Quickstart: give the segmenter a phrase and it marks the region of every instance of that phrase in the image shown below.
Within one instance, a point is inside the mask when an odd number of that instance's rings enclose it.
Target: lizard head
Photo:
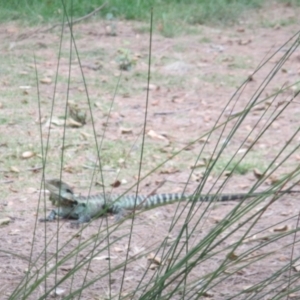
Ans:
[[[50,199],[54,204],[54,201],[57,205],[58,203],[66,205],[76,204],[77,202],[74,198],[74,194],[73,190],[69,185],[62,181],[58,179],[50,179],[45,181],[45,187],[50,193]]]

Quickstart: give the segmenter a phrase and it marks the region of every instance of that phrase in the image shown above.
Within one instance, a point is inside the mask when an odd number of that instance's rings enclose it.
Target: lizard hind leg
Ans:
[[[39,221],[41,222],[54,221],[56,218],[57,214],[56,210],[52,210],[48,216],[49,217],[44,218],[40,218]]]
[[[75,221],[71,221],[70,224],[71,228],[79,228],[79,225],[83,223],[87,223],[91,221],[91,218],[87,215],[82,215]]]
[[[91,217],[87,215],[81,215],[76,222],[81,223],[87,223],[91,221]]]
[[[114,212],[115,216],[114,218],[115,222],[119,222],[128,217],[132,216],[134,212],[132,210],[126,209],[119,209],[118,212]]]

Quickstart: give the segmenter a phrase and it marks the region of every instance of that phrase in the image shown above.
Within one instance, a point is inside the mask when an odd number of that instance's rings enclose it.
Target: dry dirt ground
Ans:
[[[258,180],[253,171],[257,169],[263,172],[299,127],[299,99],[291,100],[298,86],[288,88],[276,97],[265,98],[297,81],[300,73],[300,53],[298,48],[282,66],[277,65],[292,45],[284,43],[300,29],[293,21],[298,14],[294,8],[281,6],[255,13],[238,25],[229,28],[191,27],[187,34],[167,39],[157,32],[152,35],[151,77],[141,175],[139,172],[146,107],[149,37],[145,24],[120,21],[116,23],[116,35],[107,35],[108,23],[96,21],[77,25],[73,28],[80,64],[74,46],[70,49],[69,29],[65,28],[60,52],[61,31],[59,27],[43,33],[33,28],[23,28],[15,24],[2,24],[0,28],[1,52],[0,149],[0,216],[10,221],[0,226],[0,298],[6,299],[25,277],[30,258],[35,263],[29,275],[32,282],[38,279],[33,275],[47,259],[47,271],[56,263],[52,256],[69,238],[74,237],[57,255],[60,260],[81,243],[91,241],[91,245],[80,251],[76,261],[84,261],[93,254],[88,251],[95,248],[95,259],[76,273],[73,283],[70,279],[59,285],[65,295],[79,288],[83,282],[99,277],[81,294],[81,299],[103,299],[138,292],[129,299],[138,299],[143,291],[140,287],[163,270],[163,266],[146,271],[149,263],[146,257],[167,239],[164,249],[168,249],[179,234],[190,206],[179,205],[183,214],[172,230],[170,227],[178,204],[161,207],[142,213],[136,217],[128,247],[131,220],[127,220],[113,231],[116,225],[112,216],[95,220],[79,233],[66,222],[39,223],[36,218],[43,217],[45,202],[49,213],[51,207],[41,189],[43,157],[47,157],[45,169],[46,178],[61,177],[80,193],[88,193],[90,182],[94,182],[91,193],[105,189],[117,193],[126,191],[140,178],[166,160],[162,166],[150,174],[139,184],[139,192],[145,194],[152,192],[193,192],[200,183],[209,158],[219,152],[237,122],[236,118],[215,130],[209,138],[204,134],[244,109],[264,80],[274,67],[279,69],[277,74],[259,96],[258,101],[266,99],[254,107],[233,135],[203,187],[204,192],[221,188],[226,193],[247,192]],[[287,237],[251,252],[249,260],[274,250],[274,253],[237,271],[241,264],[234,264],[220,275],[224,280],[214,286],[210,285],[205,295],[211,299],[228,299],[267,278],[300,254],[299,244],[288,246],[297,236],[287,234]],[[294,194],[283,196],[267,208],[251,232],[257,240],[242,244],[231,259],[233,263],[244,252],[266,241],[258,239],[274,233],[277,227],[285,232],[296,228],[299,196]],[[228,247],[241,238],[249,227],[242,226],[214,250],[224,250],[210,259],[205,259],[191,270],[187,278],[189,292],[178,289],[171,299],[180,299],[185,292],[187,300],[200,297],[192,292],[201,289],[200,278],[217,269],[230,251]],[[196,214],[189,223],[189,228],[196,227],[187,247],[192,248],[231,211],[237,206],[236,201],[225,204],[197,206],[191,210]],[[287,275],[294,280],[299,276],[296,269],[289,269],[274,282],[239,295],[234,299],[272,299],[272,295],[287,292]],[[87,111],[86,125],[77,127],[69,123],[65,131],[63,126],[67,99],[76,103],[81,112]],[[264,180],[258,190],[264,190],[299,164],[300,155],[296,150],[271,179]],[[229,159],[236,153],[236,161],[251,148],[243,162],[243,172],[234,172],[229,178],[221,173]],[[36,299],[53,286],[55,272],[47,277],[47,287],[42,282],[29,298]],[[56,280],[73,270],[74,256],[58,267]],[[249,147],[275,114],[287,104],[284,111],[253,146]],[[95,141],[95,134],[100,151],[102,175],[99,171]],[[249,214],[257,212],[269,202],[267,198],[254,207]],[[300,143],[297,134],[282,157]],[[123,266],[127,253],[129,260],[121,290]],[[238,88],[248,78],[248,84],[227,104]],[[110,278],[106,273],[110,266],[118,266]],[[254,75],[254,70],[270,56],[269,61]],[[289,297],[299,299],[300,293],[294,290]],[[125,62],[130,70],[120,71],[120,65]],[[180,277],[171,282],[170,289],[178,284]],[[180,248],[186,242],[184,234],[179,243]],[[55,98],[52,119],[50,119],[53,100]],[[220,239],[229,232],[225,231],[220,234]],[[39,277],[46,271],[42,267]],[[182,149],[178,156],[171,156]],[[198,168],[190,169],[196,163]],[[96,175],[92,177],[96,165]],[[110,242],[109,253],[106,247]]]

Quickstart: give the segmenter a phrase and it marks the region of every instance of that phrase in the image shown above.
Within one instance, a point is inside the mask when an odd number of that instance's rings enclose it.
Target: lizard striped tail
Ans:
[[[238,200],[257,196],[257,194],[221,194],[211,195],[213,194],[199,196],[195,195],[185,195],[178,193],[169,193],[165,194],[160,194],[148,196],[138,195],[125,195],[118,199],[119,198],[110,199],[113,201],[113,205],[111,208],[112,213],[117,214],[124,210],[142,209],[143,208],[147,209],[176,202],[183,201],[211,202],[215,201],[218,202]]]

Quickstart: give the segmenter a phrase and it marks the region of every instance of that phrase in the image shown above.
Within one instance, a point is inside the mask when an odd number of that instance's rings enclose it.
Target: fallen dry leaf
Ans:
[[[281,212],[281,214],[279,215],[283,216],[287,216],[291,213],[287,212]]]
[[[238,43],[240,45],[246,45],[251,43],[253,41],[250,39],[246,39],[248,40],[239,40]]]
[[[253,111],[262,111],[266,109],[264,105],[257,105],[259,106],[255,106],[252,110]]]
[[[268,180],[267,180],[270,185],[273,185],[279,182],[279,180],[280,180],[278,176],[274,174],[270,175],[268,178]]]
[[[122,183],[118,180],[117,180],[110,185],[115,188],[120,186],[121,184]]]
[[[209,140],[206,136],[205,138],[201,138],[197,141],[200,143],[209,143]]]
[[[118,253],[124,252],[125,250],[125,249],[118,247],[114,247],[113,250]]]
[[[149,136],[154,139],[158,139],[168,141],[168,139],[162,135],[158,134],[153,130],[149,130],[147,134]]]
[[[33,194],[37,192],[37,189],[33,187],[29,187],[26,189],[26,193],[29,194]]]
[[[149,87],[147,86],[144,87],[144,90],[148,90],[146,89],[151,90],[153,91],[154,90],[159,90],[160,88],[161,87],[153,84],[149,84]]]
[[[246,293],[250,293],[254,292],[259,288],[256,286],[245,286],[244,288],[243,286],[243,291]]]
[[[284,226],[277,227],[272,230],[275,232],[281,232],[288,231],[289,230],[289,226],[288,225],[284,225]]]
[[[238,254],[237,256],[234,252],[230,252],[227,256],[228,259],[233,260],[233,261],[238,259]]]
[[[0,221],[0,226],[3,225],[8,225],[10,222],[10,218],[6,217],[7,218],[1,218]]]
[[[200,161],[202,162],[199,162],[195,165],[190,166],[190,169],[193,169],[205,167],[206,165],[205,161]]]
[[[133,132],[132,128],[130,128],[120,127],[121,134],[126,134],[133,133]]]
[[[61,288],[57,287],[56,286],[55,290],[51,291],[50,296],[54,298],[63,296],[65,293],[67,291]]]
[[[59,268],[63,271],[67,271],[67,272],[71,271],[74,267],[74,265],[70,265],[72,264],[68,265],[63,265]]]
[[[24,159],[28,159],[36,155],[35,154],[35,153],[31,151],[26,151],[22,153],[21,157]]]
[[[67,165],[63,167],[63,169],[64,171],[72,174],[73,173],[76,171],[74,166],[71,165]]]
[[[154,254],[155,253],[151,253],[147,256],[147,260],[151,262],[151,264],[160,265],[162,264],[162,262],[161,258]]]
[[[86,120],[87,116],[86,112],[80,108],[78,104],[73,101],[68,100],[68,104],[70,119],[76,122],[81,124],[81,126],[86,124]],[[78,127],[76,124],[74,127]],[[72,126],[71,124],[70,126]]]
[[[206,291],[205,290],[202,294],[201,292],[201,296],[204,297],[209,298],[213,298],[214,296],[214,294],[210,292]]]
[[[85,132],[80,132],[80,134],[83,140],[87,140],[90,136],[91,138],[91,135]]]
[[[170,168],[161,170],[159,173],[160,174],[173,174],[179,172],[180,170],[174,167],[172,167]]]
[[[12,235],[13,236],[21,234],[21,231],[18,229],[14,229],[16,230],[11,230],[8,234],[8,235]]]
[[[296,272],[300,272],[300,263],[297,263],[292,265],[294,269]]]
[[[52,79],[47,77],[42,79],[39,81],[43,84],[51,84],[52,83]]]
[[[259,171],[259,170],[255,168],[253,171],[254,176],[258,179],[261,179],[263,177],[263,173]]]
[[[19,173],[20,171],[17,167],[13,166],[11,166],[10,169],[10,171],[15,173]]]
[[[150,270],[154,270],[158,269],[159,265],[155,264],[150,264],[149,268]]]
[[[71,118],[68,118],[66,121],[66,125],[71,127],[78,128],[82,127],[84,124],[75,120]]]
[[[92,260],[97,260],[101,261],[102,260],[108,260],[115,259],[118,257],[106,256],[108,255],[105,255],[101,256],[93,257]],[[87,257],[88,260],[90,257]]]

